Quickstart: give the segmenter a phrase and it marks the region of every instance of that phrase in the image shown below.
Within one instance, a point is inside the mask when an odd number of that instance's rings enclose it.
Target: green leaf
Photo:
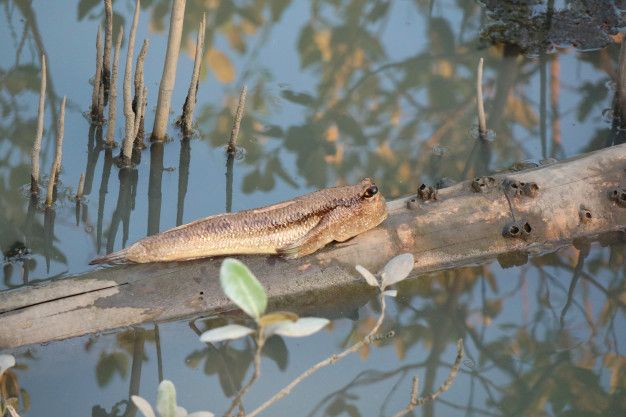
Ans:
[[[4,372],[4,371],[14,366],[15,366],[16,361],[14,356],[9,354],[0,354],[0,377]]]
[[[379,284],[375,276],[368,270],[364,267],[360,265],[356,265],[356,270],[360,273],[370,286],[379,287]]]
[[[254,329],[249,328],[241,325],[232,324],[206,331],[200,336],[200,340],[205,343],[210,342],[210,343],[241,338],[254,332]]]
[[[227,297],[248,315],[256,320],[264,313],[267,306],[267,296],[264,289],[260,283],[248,268],[241,262],[233,258],[228,258],[223,261],[220,270],[220,280],[222,288]]]
[[[174,385],[171,381],[167,380],[163,380],[158,387],[156,403],[156,408],[161,417],[176,417],[177,406],[176,401],[176,391]]]
[[[320,330],[328,324],[330,320],[323,318],[307,317],[305,318],[301,318],[294,322],[289,320],[272,324],[266,328],[266,333],[267,337],[276,334],[283,336],[294,337],[301,337],[308,336]]]
[[[406,253],[392,258],[385,266],[381,275],[382,279],[382,283],[381,288],[385,288],[390,285],[392,285],[405,279],[414,267],[414,258],[412,254]]]
[[[146,417],[156,417],[152,408],[150,404],[145,399],[141,397],[136,395],[131,395],[131,399],[133,403],[142,414]]]

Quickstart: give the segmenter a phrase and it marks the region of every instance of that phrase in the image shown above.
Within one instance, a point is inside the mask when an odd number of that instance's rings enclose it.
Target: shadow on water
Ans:
[[[93,124],[90,124],[87,143],[87,156],[85,174],[84,194],[87,195],[91,194],[96,166],[101,152],[103,148],[102,133],[102,129]],[[96,139],[96,132],[99,131],[98,137]]]
[[[178,174],[179,172],[178,181],[177,210],[176,213],[176,226],[183,224],[185,200],[187,192],[189,177],[189,170],[191,158],[191,153],[190,138],[185,137],[181,139],[180,146],[179,161]]]
[[[234,163],[235,157],[234,153],[228,153],[226,163],[226,172],[225,176],[226,180],[226,194],[225,199],[226,203],[225,210],[227,212],[232,212],[233,183],[234,173]]]
[[[126,247],[128,239],[130,219],[131,211],[134,209],[137,190],[138,173],[136,169],[129,167],[123,167],[118,170],[119,184],[117,202],[116,207],[113,213],[108,232],[106,252],[109,253],[113,252],[115,245],[115,241],[120,223],[123,225],[122,243],[122,247]]]
[[[150,165],[148,189],[148,214],[147,235],[149,236],[160,232],[160,223],[162,200],[162,181],[164,166],[164,143],[160,142],[153,142],[150,146]]]
[[[97,253],[100,253],[102,245],[103,227],[104,218],[105,214],[104,210],[106,201],[106,196],[108,192],[108,187],[111,170],[114,164],[113,149],[111,148],[104,148],[104,160],[101,179],[98,196],[98,205],[96,241]]]

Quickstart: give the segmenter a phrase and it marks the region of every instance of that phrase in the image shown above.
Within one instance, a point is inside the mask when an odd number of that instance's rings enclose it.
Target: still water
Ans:
[[[207,41],[198,95],[196,134],[188,141],[172,126],[167,143],[147,145],[134,169],[118,169],[114,160],[120,149],[106,150],[84,114],[91,104],[91,81],[95,68],[95,34],[105,12],[101,1],[0,1],[0,246],[6,257],[0,290],[89,271],[89,260],[157,232],[210,214],[261,206],[327,186],[354,182],[367,175],[376,179],[387,199],[412,193],[420,183],[449,178],[457,181],[504,169],[517,161],[569,157],[624,141],[612,111],[621,36],[615,30],[622,15],[608,2],[559,1],[555,2],[509,2],[440,1],[188,1],[171,121],[180,114],[192,69],[196,32],[202,12],[207,12]],[[412,375],[419,374],[424,394],[441,384],[454,358],[454,340],[464,337],[467,356],[454,386],[435,403],[414,412],[429,415],[626,415],[625,238],[620,234],[590,248],[568,248],[509,270],[493,264],[421,277],[400,287],[400,297],[391,304],[385,327],[396,335],[315,375],[265,415],[387,416],[407,405]],[[206,409],[222,414],[251,373],[253,343],[249,339],[214,348],[198,342],[197,332],[224,322],[224,318],[169,323],[38,346],[17,353],[19,367],[15,372],[27,404],[20,412],[25,416],[64,415],[121,416],[137,412],[128,404],[128,393],[139,393],[153,402],[159,378],[172,379],[179,390],[179,402],[189,410]],[[270,339],[264,353],[261,377],[243,401],[247,410],[255,407],[309,366],[363,336],[376,319],[378,303],[363,297],[343,300],[317,313],[333,319],[331,329],[306,339]],[[29,203],[30,150],[35,132],[41,53],[48,59],[48,90],[41,173],[47,173],[53,160],[56,123],[61,97],[68,96],[59,200],[48,214]],[[147,131],[151,128],[167,41],[170,0],[142,1],[136,49],[145,37],[151,41],[144,69],[148,91]],[[229,171],[224,154],[239,91],[245,83],[250,91],[240,134],[241,153]],[[475,76],[479,57],[485,60],[484,85],[488,127],[494,132],[489,143],[475,141]],[[114,1],[114,33],[122,23],[128,31],[135,2]],[[82,172],[85,176],[85,199],[77,206],[72,198]],[[117,142],[123,137],[122,106],[118,101]]]

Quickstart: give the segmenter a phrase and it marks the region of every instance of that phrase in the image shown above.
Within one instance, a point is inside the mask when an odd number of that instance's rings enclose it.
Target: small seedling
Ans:
[[[176,398],[176,392],[174,384],[168,380],[163,380],[158,386],[156,402],[156,408],[157,412],[160,417],[214,417],[213,413],[206,411],[201,411],[190,413],[188,413],[186,409],[177,405]],[[136,395],[132,395],[131,399],[133,403],[142,414],[146,417],[157,417],[152,407],[148,401],[141,397]]]

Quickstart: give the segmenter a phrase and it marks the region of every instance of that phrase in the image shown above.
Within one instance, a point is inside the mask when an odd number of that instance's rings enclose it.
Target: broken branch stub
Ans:
[[[40,157],[41,143],[43,134],[45,110],[45,100],[47,76],[46,60],[46,56],[42,54],[42,59],[40,93],[38,106],[37,129],[34,143],[31,152],[31,162],[32,166],[31,175],[31,194],[38,194],[39,190],[40,164]]]
[[[182,130],[184,136],[188,136],[191,134],[192,128],[193,115],[197,99],[197,95],[199,84],[199,78],[201,66],[204,47],[206,24],[206,14],[203,14],[199,27],[197,39],[193,70],[190,84],[187,96],[183,107],[182,114],[178,122]]]

